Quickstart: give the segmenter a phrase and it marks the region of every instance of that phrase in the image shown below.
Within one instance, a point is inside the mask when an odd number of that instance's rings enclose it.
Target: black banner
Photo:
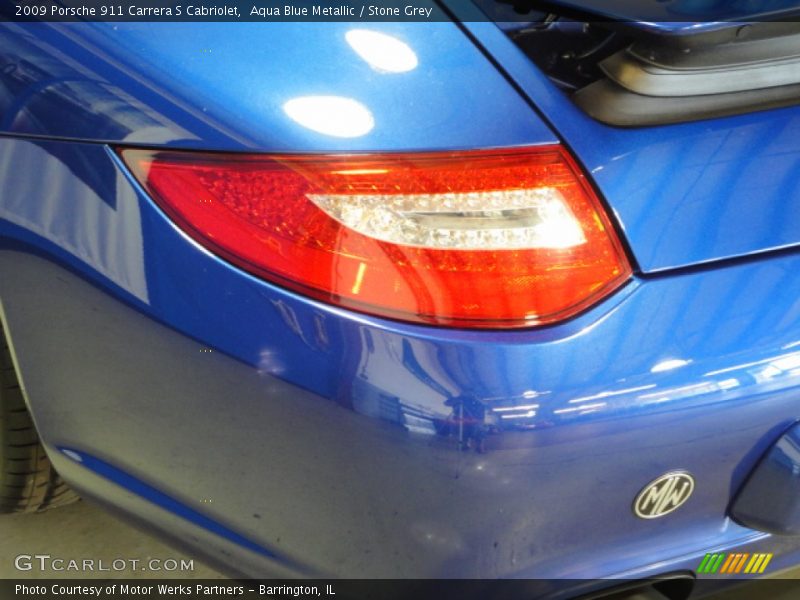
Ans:
[[[134,0],[0,0],[0,18],[8,21],[23,22],[45,21],[50,22],[97,21],[120,22],[194,22],[357,22],[404,21],[425,22],[446,21],[450,18],[434,0],[377,0],[373,2],[358,0],[311,1],[307,0],[142,0],[138,2]],[[475,11],[476,18],[486,18],[481,12]]]
[[[329,21],[360,22],[425,22],[448,21],[454,18],[464,21],[489,21],[528,24],[540,23],[553,18],[566,18],[581,21],[608,21],[662,23],[731,21],[742,22],[800,19],[800,5],[788,0],[778,0],[767,9],[758,3],[726,0],[552,0],[548,1],[530,0],[0,0],[0,21],[23,22],[78,22],[83,21],[134,22],[324,22]]]
[[[318,579],[300,580],[120,580],[84,579],[0,580],[0,599],[74,600],[91,598],[114,599],[168,600],[177,598],[190,599],[244,599],[251,600],[263,598],[298,599],[322,598],[326,600],[396,600],[412,598],[416,600],[520,600],[582,598],[600,600],[622,593],[632,594],[656,591],[669,598],[706,597],[718,600],[743,600],[747,598],[796,598],[800,593],[800,579],[770,579],[748,580],[733,578],[704,579],[696,581],[689,576],[672,579],[634,580],[325,580]]]

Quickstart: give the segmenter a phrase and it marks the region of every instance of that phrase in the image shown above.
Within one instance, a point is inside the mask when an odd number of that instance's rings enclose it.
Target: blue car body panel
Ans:
[[[627,132],[596,124],[574,107],[489,23],[454,24],[389,24],[375,27],[405,41],[419,55],[419,68],[406,74],[378,73],[346,48],[347,25],[120,25],[2,26],[10,46],[32,54],[41,71],[27,90],[13,93],[3,104],[4,137],[0,141],[0,298],[2,313],[37,427],[59,472],[82,493],[100,499],[233,572],[253,576],[275,574],[392,577],[639,577],[695,568],[706,551],[775,551],[775,569],[795,563],[797,542],[738,525],[728,516],[728,503],[764,454],[800,417],[800,254],[788,249],[800,242],[800,220],[791,200],[799,148],[797,108],[699,123]],[[106,143],[238,151],[343,152],[427,150],[544,144],[562,138],[588,170],[615,215],[640,269],[630,283],[598,306],[558,326],[513,332],[467,331],[411,325],[356,314],[304,298],[242,272],[189,240],[150,200]],[[279,110],[293,96],[330,94],[355,99],[370,108],[376,127],[363,137],[339,139],[308,131]],[[677,468],[696,476],[696,492],[685,506],[661,520],[636,519],[630,505],[648,481]],[[74,123],[58,118],[58,102],[73,97]],[[485,415],[486,428],[462,421],[477,406]],[[465,440],[482,435],[486,452],[464,451]],[[673,272],[667,270],[735,257],[748,259]],[[107,100],[82,107],[90,87]],[[498,69],[481,53],[480,45],[498,61]],[[230,50],[213,45],[224,34]],[[763,169],[770,178],[747,178]]]
[[[6,63],[16,66],[3,75],[1,130],[8,133],[105,142],[228,151],[325,152],[404,151],[472,148],[486,144],[486,131],[493,131],[493,145],[501,147],[553,142],[556,137],[531,113],[525,102],[453,23],[371,23],[368,29],[395,37],[415,53],[418,66],[400,74],[378,70],[358,55],[346,41],[345,34],[364,25],[336,23],[119,23],[3,24],[1,30]],[[283,109],[285,103],[298,97],[343,97],[360,103],[371,114],[374,126],[363,135],[339,138],[321,134],[293,121]],[[465,95],[464,82],[481,81]]]
[[[731,507],[731,513],[739,522],[751,527],[777,534],[796,535],[800,534],[800,501],[797,491],[800,486],[800,425],[795,425],[779,439],[748,478],[746,485],[740,490]]]

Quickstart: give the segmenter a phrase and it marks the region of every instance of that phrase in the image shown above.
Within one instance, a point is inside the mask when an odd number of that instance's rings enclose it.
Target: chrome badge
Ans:
[[[642,519],[655,519],[666,515],[676,510],[688,500],[694,489],[694,479],[689,473],[682,471],[676,471],[667,473],[657,478],[642,489],[635,499],[633,507],[634,513]]]

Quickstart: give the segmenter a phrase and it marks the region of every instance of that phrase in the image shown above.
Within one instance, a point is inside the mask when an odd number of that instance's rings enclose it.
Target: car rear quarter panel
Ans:
[[[608,302],[564,325],[536,330],[496,333],[435,329],[361,317],[302,298],[244,274],[196,246],[177,230],[126,175],[115,156],[100,145],[6,140],[1,140],[3,182],[0,266],[3,309],[34,416],[57,466],[80,491],[103,497],[238,572],[259,576],[280,570],[348,576],[464,576],[611,577],[685,568],[710,547],[738,547],[764,539],[764,535],[738,526],[725,516],[728,502],[758,458],[797,417],[799,313],[796,255],[655,279],[637,279]],[[632,514],[631,502],[641,488],[664,471],[685,468],[697,478],[697,490],[687,505],[664,519],[643,522]],[[456,398],[477,400],[495,420],[485,432],[485,451],[464,450],[465,430],[437,426],[455,417]],[[56,219],[45,206],[59,180],[57,199],[72,209]],[[109,175],[88,185],[77,174],[86,162]],[[80,228],[77,221],[95,222],[101,213],[108,220],[102,228]],[[36,187],[23,175],[35,166],[44,176]]]

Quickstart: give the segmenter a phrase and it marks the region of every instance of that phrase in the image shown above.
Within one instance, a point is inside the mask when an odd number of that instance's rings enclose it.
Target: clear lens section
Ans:
[[[448,249],[481,250],[535,248],[550,249],[571,248],[587,242],[580,224],[570,209],[561,193],[555,187],[523,190],[500,190],[466,193],[420,194],[389,195],[385,194],[334,195],[308,194],[309,199],[342,224],[362,234],[381,240],[401,245]]]

